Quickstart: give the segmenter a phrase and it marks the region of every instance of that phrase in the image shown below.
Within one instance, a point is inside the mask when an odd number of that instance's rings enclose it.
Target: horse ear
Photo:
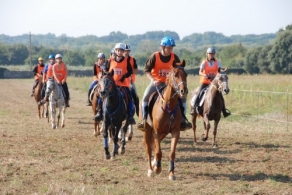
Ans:
[[[186,63],[184,59],[183,58],[181,65],[183,67],[187,66],[186,65]]]
[[[177,67],[176,61],[174,60],[173,59],[172,67],[175,68]]]

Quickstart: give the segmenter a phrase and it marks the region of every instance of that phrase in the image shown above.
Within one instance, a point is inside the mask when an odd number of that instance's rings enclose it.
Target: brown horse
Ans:
[[[217,128],[221,117],[221,113],[223,106],[223,99],[222,95],[224,94],[228,94],[229,90],[228,83],[228,78],[226,74],[227,73],[218,73],[213,80],[206,90],[204,97],[202,108],[203,108],[203,111],[201,115],[203,118],[204,130],[205,128],[204,133],[202,136],[202,141],[206,141],[208,139],[208,135],[210,127],[210,120],[214,120],[213,139],[212,147],[214,148],[218,147],[217,143],[216,142]],[[197,116],[201,116],[197,113],[195,113],[192,117],[192,123],[194,135],[194,143],[197,143],[196,136],[196,120]],[[198,88],[194,91],[194,95],[199,93]]]
[[[93,93],[91,103],[92,101],[92,109],[94,116],[97,114],[98,99],[100,98],[99,95],[99,91],[98,87],[95,87]],[[96,137],[100,135],[101,131],[99,122],[98,122],[94,120],[94,134],[92,134]]]
[[[182,98],[186,96],[188,92],[187,85],[187,74],[184,69],[185,65],[184,59],[181,63],[177,64],[173,61],[172,69],[169,73],[166,82],[166,86],[161,94],[157,89],[159,95],[155,101],[154,94],[149,102],[149,113],[146,126],[147,130],[143,134],[148,161],[148,175],[149,177],[153,175],[153,169],[156,174],[160,174],[162,170],[161,165],[161,161],[162,155],[160,143],[165,138],[168,133],[171,133],[171,147],[169,155],[170,162],[169,173],[169,180],[175,180],[174,170],[174,166],[175,154],[176,146],[180,137],[180,124],[182,117],[179,98]],[[152,150],[155,150],[155,157],[152,163],[151,160]]]
[[[36,103],[37,101],[38,114],[38,118],[41,119],[39,118],[44,118],[45,116],[45,105],[43,104],[44,105],[39,105],[38,102],[42,101],[41,100],[41,93],[43,85],[42,78],[42,76],[40,76],[39,81],[36,88],[35,88],[34,92],[34,96]],[[42,108],[42,113],[41,110],[41,106]],[[47,107],[46,105],[46,109],[47,111]]]

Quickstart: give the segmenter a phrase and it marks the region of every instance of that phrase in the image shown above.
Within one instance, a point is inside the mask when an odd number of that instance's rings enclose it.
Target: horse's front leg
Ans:
[[[117,127],[111,126],[110,129],[111,133],[112,131],[113,139],[113,145],[112,158],[113,160],[116,156],[117,155],[118,155],[119,146],[118,143],[119,139],[118,138],[119,128],[120,130],[121,126]]]
[[[61,105],[58,105],[57,112],[57,126],[59,129],[60,125],[59,126],[60,123],[60,117],[61,109]]]
[[[54,105],[52,104],[50,104],[51,114],[51,120],[52,128],[55,129],[56,129],[55,119],[56,109]]]
[[[196,123],[197,114],[194,114],[192,117],[192,127],[194,136],[193,140],[195,145],[197,143],[196,134],[196,126],[197,128]]]
[[[169,165],[169,180],[175,180],[176,178],[174,172],[174,168],[175,168],[174,164],[175,160],[175,153],[177,144],[180,137],[180,130],[178,127],[178,130],[174,131],[173,130],[171,141],[171,149],[169,155],[169,160],[170,158]]]
[[[127,136],[126,141],[131,141],[133,136],[133,125],[129,125],[128,128],[128,138]]]
[[[216,140],[217,130],[220,119],[219,120],[215,120],[214,123],[213,137],[213,141],[212,146],[213,148],[217,148],[218,147],[218,143],[217,145]]]
[[[125,124],[120,130],[119,134],[119,138],[121,142],[121,147],[119,149],[119,154],[124,154],[125,152],[126,139],[125,136],[129,125],[128,120],[127,120]]]
[[[61,127],[64,128],[65,126],[65,113],[66,107],[67,106],[63,105],[61,111],[62,118],[61,119]]]
[[[206,115],[205,113],[204,116],[204,120],[203,118],[204,126],[204,134],[202,134],[202,141],[207,141],[208,137],[209,130],[210,128],[210,124],[209,120]]]
[[[108,124],[104,123],[104,129],[103,133],[104,141],[104,145],[105,155],[106,159],[110,159],[111,157],[109,150],[108,143]]]
[[[38,107],[38,117],[40,120],[41,116],[40,109],[41,106],[40,105],[36,106]]]
[[[156,135],[154,132],[154,136],[155,152],[155,157],[152,162],[152,168],[153,168],[155,173],[158,174],[160,174],[162,170],[161,165],[162,153],[160,143],[161,141],[160,134],[157,133]]]

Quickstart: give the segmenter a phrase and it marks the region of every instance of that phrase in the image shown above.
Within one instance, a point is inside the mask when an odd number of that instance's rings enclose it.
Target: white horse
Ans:
[[[50,95],[49,96],[49,104],[51,116],[51,120],[52,128],[55,129],[59,126],[60,116],[61,115],[62,115],[61,122],[61,127],[63,128],[65,125],[65,112],[66,108],[65,103],[63,91],[60,85],[56,83],[53,79],[49,79],[47,82],[46,94]],[[56,112],[57,114],[57,124],[55,124],[55,120]]]

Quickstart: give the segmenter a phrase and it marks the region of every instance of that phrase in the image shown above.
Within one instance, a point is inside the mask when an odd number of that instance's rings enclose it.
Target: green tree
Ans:
[[[83,56],[83,54],[76,50],[71,51],[70,49],[69,51],[67,51],[63,57],[63,61],[67,64],[72,66],[85,65],[85,60]]]

